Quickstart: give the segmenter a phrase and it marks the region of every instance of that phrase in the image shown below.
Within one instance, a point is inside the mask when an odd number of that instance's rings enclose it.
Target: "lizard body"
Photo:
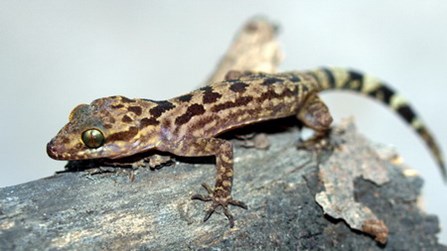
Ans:
[[[318,97],[318,93],[330,89],[346,89],[365,94],[379,100],[394,109],[406,122],[412,126],[425,142],[438,163],[444,178],[446,174],[440,149],[431,134],[410,106],[391,89],[378,80],[354,71],[338,68],[323,68],[305,72],[290,72],[277,74],[232,72],[226,81],[215,83],[178,97],[162,101],[156,101],[144,99],[131,99],[121,96],[112,96],[95,100],[89,105],[85,104],[79,105],[70,113],[69,121],[47,145],[47,152],[50,157],[58,160],[117,159],[151,150],[158,150],[181,156],[197,157],[202,156],[215,156],[217,172],[214,188],[204,185],[209,195],[196,195],[192,198],[212,202],[206,213],[205,220],[209,218],[216,208],[221,206],[232,227],[234,223],[233,217],[227,208],[230,204],[246,208],[245,203],[233,199],[231,195],[233,176],[233,148],[231,142],[216,137],[223,132],[257,122],[291,116],[295,116],[318,134],[323,134],[330,128],[332,118],[327,107]]]

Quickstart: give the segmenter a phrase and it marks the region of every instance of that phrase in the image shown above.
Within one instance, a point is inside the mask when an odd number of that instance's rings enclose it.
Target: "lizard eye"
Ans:
[[[100,130],[96,129],[91,129],[84,131],[82,134],[82,140],[85,145],[89,148],[97,148],[103,145],[105,140],[103,133]]]

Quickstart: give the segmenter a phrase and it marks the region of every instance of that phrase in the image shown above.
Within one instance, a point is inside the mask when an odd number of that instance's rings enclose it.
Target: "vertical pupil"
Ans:
[[[89,143],[91,146],[95,146],[96,144],[96,138],[97,140],[96,134],[94,130],[90,130],[92,131],[89,131],[88,135]]]

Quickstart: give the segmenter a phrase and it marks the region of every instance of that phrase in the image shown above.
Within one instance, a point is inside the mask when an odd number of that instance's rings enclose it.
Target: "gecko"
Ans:
[[[346,68],[319,68],[314,70],[285,72],[275,74],[231,71],[225,81],[211,84],[186,94],[168,100],[130,99],[123,96],[113,96],[96,99],[89,104],[81,104],[74,108],[69,116],[69,121],[47,145],[47,153],[52,158],[58,160],[118,159],[153,150],[169,153],[178,156],[193,157],[214,156],[216,161],[216,175],[214,187],[202,183],[208,194],[195,194],[192,198],[210,203],[206,209],[204,221],[208,220],[215,210],[221,207],[229,222],[230,227],[234,227],[234,218],[229,209],[229,204],[247,209],[247,205],[241,201],[234,199],[231,194],[234,174],[233,165],[233,147],[231,142],[217,137],[224,132],[258,122],[292,116],[296,116],[304,125],[315,131],[315,137],[323,137],[330,129],[333,119],[327,106],[319,97],[319,93],[326,90],[337,89],[349,90],[372,97],[390,107],[411,126],[427,145],[438,165],[445,181],[446,173],[442,153],[432,134],[409,104],[388,85],[373,77]]]

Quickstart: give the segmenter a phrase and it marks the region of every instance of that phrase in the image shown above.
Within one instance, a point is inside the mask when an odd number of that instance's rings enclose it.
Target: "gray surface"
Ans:
[[[102,96],[117,94],[155,99],[168,98],[188,91],[200,84],[213,69],[241,24],[254,15],[263,14],[278,22],[282,27],[280,37],[286,56],[282,69],[286,70],[311,68],[323,65],[350,66],[377,76],[392,84],[410,100],[428,123],[445,150],[447,117],[441,113],[447,105],[445,67],[447,63],[447,17],[447,0],[417,1],[355,1],[351,0],[333,1],[284,1],[280,3],[269,1],[197,1],[193,3],[177,1],[28,1],[19,1],[0,1],[0,112],[2,116],[0,126],[0,157],[2,161],[0,168],[0,187],[14,185],[50,175],[63,167],[64,163],[51,160],[46,156],[45,145],[66,121],[70,110],[75,106]],[[379,142],[396,145],[408,165],[416,167],[425,179],[424,194],[427,210],[440,216],[442,228],[447,230],[447,215],[445,195],[447,191],[428,152],[414,134],[390,112],[375,103],[353,95],[326,94],[323,98],[328,102],[337,122],[342,117],[354,115],[360,130],[369,137]],[[442,231],[441,238],[447,244],[447,233]]]
[[[386,247],[380,246],[370,237],[357,231],[350,230],[343,221],[331,219],[323,214],[322,210],[315,201],[315,194],[322,189],[318,179],[314,153],[296,150],[296,131],[269,136],[272,144],[268,151],[236,148],[235,156],[236,168],[234,197],[247,203],[249,210],[231,208],[236,220],[235,228],[229,229],[227,221],[221,213],[215,213],[207,223],[200,222],[204,214],[203,202],[189,200],[190,195],[201,191],[199,184],[204,181],[212,182],[214,166],[206,164],[179,164],[174,167],[165,167],[156,171],[141,168],[136,170],[134,182],[129,177],[129,170],[92,175],[83,172],[65,173],[24,184],[0,189],[0,250],[36,250],[67,249],[73,250],[134,249],[159,250],[212,249],[270,250],[274,249],[291,250],[447,250],[445,246],[438,245],[436,234],[439,230],[437,218],[420,212],[415,205],[423,182],[419,177],[404,178],[400,168],[389,165],[390,182],[380,187],[358,178],[355,183],[355,199],[373,210],[387,225],[390,230],[390,236]]]

